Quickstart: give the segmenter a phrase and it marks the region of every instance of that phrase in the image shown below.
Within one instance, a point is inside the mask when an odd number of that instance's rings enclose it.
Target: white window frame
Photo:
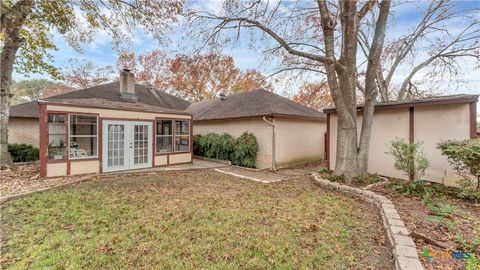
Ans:
[[[85,114],[79,113],[72,113],[67,115],[68,117],[68,143],[67,147],[68,151],[67,153],[68,159],[72,160],[91,159],[98,159],[99,142],[98,137],[99,128],[98,121],[98,115]],[[96,119],[96,135],[71,135],[70,128],[71,130],[70,116],[74,116],[72,115],[79,116],[84,116],[95,117]],[[96,138],[96,156],[78,157],[72,157],[70,156],[70,152],[71,138]]]
[[[155,121],[155,154],[161,155],[164,154],[169,154],[174,152],[175,148],[174,133],[175,135],[175,120],[171,119],[169,119],[157,118]],[[159,152],[158,149],[157,138],[161,138],[163,137],[171,137],[172,139],[172,146],[171,151],[165,152]],[[169,121],[172,123],[171,128],[171,135],[158,135],[158,122],[161,121]]]

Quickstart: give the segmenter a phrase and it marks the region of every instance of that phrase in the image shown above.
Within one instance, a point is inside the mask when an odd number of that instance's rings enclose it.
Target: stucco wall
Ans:
[[[77,161],[72,161],[70,164],[70,174],[73,175],[78,174],[99,173],[99,168],[100,164],[99,160],[89,160],[83,161],[75,160]]]
[[[323,159],[325,147],[324,146],[324,135],[326,131],[326,122],[310,121],[291,119],[275,119],[275,152],[277,167],[281,167],[290,163]]]
[[[194,121],[193,128],[193,134],[205,135],[212,132],[218,133],[220,134],[225,132],[235,137],[239,137],[243,133],[247,131],[254,134],[259,145],[259,151],[257,157],[256,164],[257,168],[271,168],[272,162],[271,153],[272,137],[272,128],[260,118],[254,118],[252,119],[224,120],[218,121]]]
[[[177,154],[169,155],[169,163],[170,165],[175,164],[191,162],[191,154],[189,153],[185,153],[183,154]]]
[[[277,118],[274,120],[275,126],[275,149],[277,166],[285,165],[290,162],[294,162],[304,159],[319,159],[323,157],[324,153],[324,134],[326,131],[326,122],[321,122],[307,121],[299,119],[285,119]],[[264,122],[262,118],[258,118],[214,121],[195,121],[193,127],[193,133],[203,135],[213,132],[221,134],[225,132],[235,137],[239,137],[243,132],[247,131],[254,134],[259,145],[259,150],[256,163],[257,168],[272,168],[272,127]]]
[[[9,117],[8,137],[9,135],[8,141],[10,144],[14,143],[23,144],[27,144],[32,145],[39,148],[39,125],[38,118],[31,118]]]
[[[60,163],[54,163],[46,164],[47,166],[47,172],[46,176],[48,177],[63,176],[67,175],[67,162],[64,162]]]
[[[448,185],[454,185],[455,175],[446,158],[442,156],[440,152],[436,147],[439,142],[443,139],[469,139],[469,104],[454,104],[456,105],[424,106],[415,107],[414,112],[414,140],[417,142],[422,142],[423,149],[430,161],[430,166],[426,172],[425,179],[434,182],[442,182]],[[403,108],[399,109],[379,110],[375,111],[370,144],[369,162],[368,171],[374,173],[402,179],[408,179],[408,176],[393,167],[394,160],[391,156],[387,154],[391,141],[397,137],[403,138],[408,142],[409,136],[409,108]],[[330,123],[330,168],[334,170],[335,166],[336,151],[337,119],[336,114],[331,114]],[[359,113],[358,120],[358,134],[360,135],[362,117]]]

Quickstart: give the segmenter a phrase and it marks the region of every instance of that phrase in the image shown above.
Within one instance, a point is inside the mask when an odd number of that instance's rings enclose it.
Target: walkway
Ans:
[[[256,170],[244,168],[233,166],[222,168],[216,168],[215,171],[226,174],[246,179],[263,183],[272,183],[277,182],[288,179],[294,177],[308,175],[319,170],[320,165],[317,166],[306,166],[298,168],[278,170],[277,172],[273,172],[266,170]]]

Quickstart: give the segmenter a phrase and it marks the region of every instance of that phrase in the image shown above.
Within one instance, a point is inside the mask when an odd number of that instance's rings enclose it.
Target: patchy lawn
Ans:
[[[1,266],[6,269],[44,268],[94,269],[98,268],[119,269],[165,268],[208,269],[264,269],[268,268],[295,269],[363,269],[370,267],[377,269],[389,269],[393,267],[391,250],[378,213],[362,202],[325,191],[314,185],[308,177],[267,185],[238,179],[209,171],[191,172],[164,172],[139,176],[116,176],[56,189],[5,202],[1,206],[2,221],[1,228]]]

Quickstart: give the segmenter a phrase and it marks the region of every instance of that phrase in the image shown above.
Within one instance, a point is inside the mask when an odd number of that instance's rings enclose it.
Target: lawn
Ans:
[[[42,268],[73,269],[144,269],[153,268],[176,269],[344,269],[373,267],[377,269],[392,268],[392,257],[379,216],[370,206],[354,199],[325,191],[314,185],[308,177],[272,184],[260,184],[209,171],[193,172],[167,172],[137,176],[120,176],[100,179],[36,194],[6,202],[1,205],[1,266],[6,269]]]

